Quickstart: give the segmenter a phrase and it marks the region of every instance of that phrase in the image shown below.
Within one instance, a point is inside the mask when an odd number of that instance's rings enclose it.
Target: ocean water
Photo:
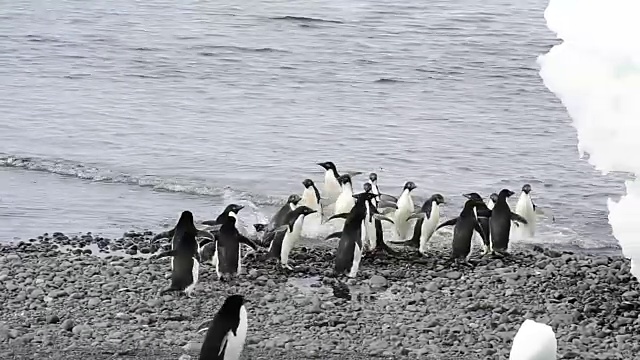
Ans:
[[[567,248],[612,250],[618,248],[607,219],[607,199],[624,193],[623,175],[602,175],[578,157],[576,134],[565,108],[542,83],[536,59],[557,43],[542,17],[547,1],[428,1],[338,0],[213,2],[178,0],[146,3],[116,0],[107,4],[74,0],[61,2],[15,0],[0,7],[0,193],[0,241],[22,240],[46,232],[93,232],[115,237],[128,229],[160,229],[175,222],[181,210],[191,209],[199,220],[213,218],[231,201],[248,206],[240,213],[245,226],[267,219],[290,194],[302,192],[302,179],[311,178],[321,186],[324,171],[315,163],[331,160],[343,171],[377,171],[383,192],[399,194],[405,181],[414,180],[416,204],[437,191],[448,199],[442,216],[456,216],[463,203],[462,193],[476,191],[485,196],[506,187],[518,192],[525,182],[532,184],[535,203],[544,210],[534,242]],[[367,176],[354,177],[354,187],[359,190]],[[317,236],[331,232],[319,227]]]

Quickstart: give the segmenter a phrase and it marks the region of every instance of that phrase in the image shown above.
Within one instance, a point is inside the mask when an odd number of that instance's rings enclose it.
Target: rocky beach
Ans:
[[[530,319],[549,324],[557,334],[559,359],[635,359],[640,351],[640,285],[630,274],[628,261],[621,257],[560,252],[538,247],[514,250],[510,257],[504,259],[473,257],[474,268],[448,266],[446,250],[435,248],[427,258],[405,250],[398,258],[382,256],[364,258],[357,279],[337,278],[332,273],[335,243],[324,246],[300,246],[292,255],[295,271],[286,273],[260,254],[247,257],[240,277],[229,283],[219,282],[211,265],[202,266],[194,297],[189,299],[180,292],[159,296],[159,291],[168,285],[169,259],[155,259],[149,256],[168,246],[168,240],[153,240],[153,233],[126,233],[121,239],[107,239],[89,234],[71,237],[58,233],[19,243],[0,245],[0,359],[196,359],[204,334],[196,332],[199,325],[212,318],[226,296],[239,292],[248,299],[249,329],[243,359],[485,359],[507,359],[513,337],[523,320]]]

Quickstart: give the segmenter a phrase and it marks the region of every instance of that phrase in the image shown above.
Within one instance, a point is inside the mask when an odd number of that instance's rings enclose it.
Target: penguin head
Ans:
[[[463,194],[463,196],[470,200],[478,200],[482,201],[482,197],[477,193],[473,192],[471,193],[470,193]]]
[[[410,181],[407,181],[404,186],[404,190],[408,190],[411,191],[417,188],[417,187],[414,182]]]
[[[301,215],[306,216],[318,212],[304,205],[297,208],[296,208],[295,212],[299,215]]]
[[[302,183],[305,188],[308,188],[314,186],[314,182],[310,179],[305,179]]]
[[[299,195],[295,194],[291,194],[288,198],[287,202],[293,204],[293,205],[297,205],[300,202],[301,198]]]
[[[338,180],[341,185],[350,184],[351,184],[351,176],[347,174],[344,174],[338,178]]]
[[[522,192],[526,193],[524,194],[529,194],[531,192],[531,188],[530,184],[524,184],[522,188]]]
[[[436,204],[440,205],[445,203],[445,199],[444,199],[443,195],[439,194],[435,194],[433,195],[432,195],[431,199],[436,202]]]
[[[190,226],[194,226],[193,222],[194,222],[193,214],[189,211],[183,211],[178,221],[177,226],[177,227]]]
[[[493,192],[490,196],[491,201],[495,202],[494,203],[498,201],[498,194],[494,193]]]
[[[240,312],[240,309],[245,305],[245,300],[243,296],[238,294],[234,294],[227,297],[223,304],[218,312],[221,316],[228,317],[237,317]]]
[[[372,187],[371,183],[370,183],[367,182],[363,184],[364,193],[365,192],[367,193],[372,191]]]
[[[482,203],[482,201],[469,199],[465,203],[463,212],[471,210]]]
[[[233,214],[234,215],[235,215],[241,210],[245,207],[244,206],[236,204],[231,204],[227,206],[224,211],[224,214],[229,215]]]
[[[515,194],[514,192],[508,189],[502,189],[499,193],[498,197],[506,199],[506,198],[510,197]]]
[[[373,172],[371,174],[370,172],[369,178],[372,182],[376,182],[377,180],[377,174]]]
[[[319,165],[324,168],[324,169],[328,171],[331,170],[336,171],[336,167],[334,163],[330,161],[326,161],[328,162],[322,162],[317,164]]]

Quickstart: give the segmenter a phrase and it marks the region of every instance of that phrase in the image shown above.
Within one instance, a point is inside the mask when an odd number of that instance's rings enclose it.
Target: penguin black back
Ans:
[[[507,251],[509,242],[511,223],[514,214],[511,211],[507,199],[515,193],[508,189],[503,189],[499,192],[497,201],[496,201],[491,213],[490,226],[492,249],[499,253],[503,253]]]
[[[237,360],[244,346],[248,324],[247,319],[247,313],[244,305],[245,301],[243,296],[235,294],[226,298],[223,304],[216,314],[214,318],[210,323],[200,353],[199,360],[227,360],[225,359]]]

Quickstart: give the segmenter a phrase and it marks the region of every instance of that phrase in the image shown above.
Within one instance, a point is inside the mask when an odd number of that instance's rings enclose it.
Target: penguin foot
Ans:
[[[291,265],[287,264],[282,264],[281,267],[281,269],[285,270],[294,271],[294,269]]]

